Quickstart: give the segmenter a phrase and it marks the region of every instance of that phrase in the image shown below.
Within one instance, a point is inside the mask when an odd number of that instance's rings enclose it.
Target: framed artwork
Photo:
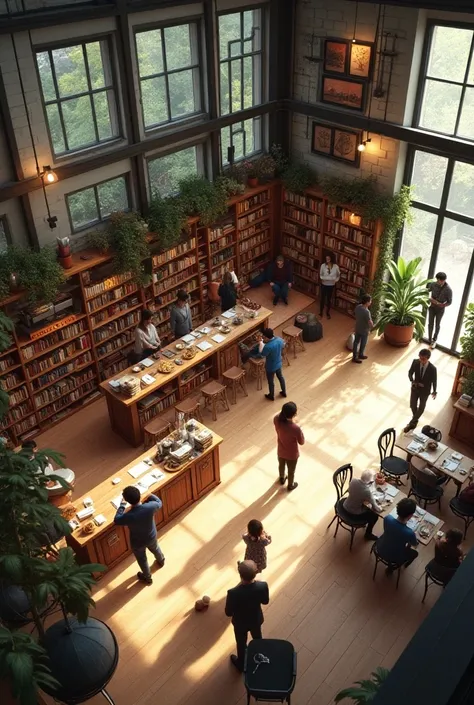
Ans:
[[[348,42],[344,40],[332,39],[325,40],[324,57],[323,70],[327,73],[333,73],[343,75],[347,73],[348,60],[349,56],[349,49]]]
[[[320,155],[338,160],[354,166],[358,167],[360,162],[360,153],[358,150],[361,138],[361,133],[356,131],[339,128],[324,124],[313,122],[312,131],[312,152]]]
[[[363,43],[357,42],[355,43],[351,43],[350,49],[349,70],[348,75],[365,79],[369,79],[371,74],[372,64],[372,57],[373,45],[369,43]]]
[[[313,122],[313,132],[312,151],[325,155],[331,155],[333,133],[333,129],[329,126]]]
[[[363,111],[365,107],[365,90],[366,84],[362,81],[343,79],[327,76],[323,76],[321,95],[321,102],[334,104],[354,110]]]

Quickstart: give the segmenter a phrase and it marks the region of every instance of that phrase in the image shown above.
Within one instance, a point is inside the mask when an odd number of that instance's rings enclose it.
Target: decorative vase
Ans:
[[[256,177],[250,177],[250,175],[247,179],[247,183],[250,188],[254,188],[258,186],[258,178]]]
[[[59,258],[63,258],[67,257],[71,255],[71,250],[70,245],[66,245],[68,246],[58,246],[58,256]]]
[[[387,343],[395,347],[407,347],[413,338],[414,328],[414,324],[402,326],[390,323],[385,326],[384,333],[384,338]]]
[[[67,256],[63,257],[59,256],[59,261],[62,267],[67,270],[68,269],[72,268],[73,264],[73,259],[71,253]]]

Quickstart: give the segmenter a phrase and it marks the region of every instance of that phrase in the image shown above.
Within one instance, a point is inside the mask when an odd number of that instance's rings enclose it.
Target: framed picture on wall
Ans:
[[[329,126],[313,122],[312,151],[327,156],[331,155],[333,132],[333,128]]]
[[[353,166],[358,167],[360,163],[360,153],[358,150],[361,138],[361,133],[353,130],[348,130],[330,125],[313,122],[312,129],[312,152],[323,156],[342,161]]]
[[[325,39],[323,68],[324,72],[345,75],[347,71],[349,55],[349,46],[347,41],[336,39]]]
[[[363,111],[365,107],[366,84],[362,81],[343,79],[327,76],[323,76],[321,92],[321,102],[333,104],[354,110]]]
[[[372,68],[372,63],[373,44],[357,42],[355,43],[351,43],[350,47],[349,70],[348,75],[365,79],[370,79]]]

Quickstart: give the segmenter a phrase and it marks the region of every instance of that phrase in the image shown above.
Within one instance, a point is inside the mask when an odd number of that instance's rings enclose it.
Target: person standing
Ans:
[[[137,574],[137,579],[149,586],[153,583],[146,553],[147,548],[153,554],[159,567],[163,567],[165,563],[165,557],[157,541],[157,535],[154,514],[162,508],[162,501],[152,493],[143,504],[140,500],[140,491],[135,486],[127,486],[123,491],[123,498],[114,518],[114,524],[128,526],[130,534],[130,545],[141,570]],[[126,513],[127,502],[132,506]]]
[[[272,329],[268,328],[263,330],[258,343],[258,354],[265,358],[265,365],[267,380],[269,388],[269,393],[264,396],[268,399],[274,402],[274,393],[275,389],[274,380],[276,374],[281,386],[280,396],[286,397],[286,384],[282,372],[282,353],[285,343],[282,338],[275,336]]]
[[[391,575],[396,567],[403,565],[407,567],[417,558],[418,552],[412,548],[418,545],[418,541],[413,530],[407,526],[408,523],[413,516],[416,510],[416,502],[410,498],[404,498],[398,502],[396,507],[397,513],[397,518],[390,514],[384,517],[384,532],[375,545],[378,554],[390,564],[386,570],[387,575]]]
[[[233,654],[230,657],[231,663],[241,672],[243,671],[248,635],[249,631],[253,639],[262,639],[262,626],[264,619],[261,605],[269,604],[269,595],[268,584],[263,581],[256,581],[257,567],[253,560],[244,560],[237,565],[241,583],[228,591],[225,607],[225,614],[232,618],[237,648],[237,655]]]
[[[415,428],[418,424],[419,420],[425,409],[428,398],[431,395],[434,400],[437,395],[437,368],[430,362],[431,352],[429,349],[422,349],[417,360],[413,360],[408,375],[411,385],[410,406],[412,413],[412,418],[408,425],[404,428],[405,433]]]
[[[365,535],[365,539],[369,541],[375,541],[379,538],[373,534],[373,529],[377,521],[382,510],[381,506],[377,503],[372,493],[372,489],[374,482],[374,472],[370,470],[366,470],[362,472],[360,479],[354,477],[349,484],[348,495],[342,504],[345,511],[357,519],[363,519],[367,521]]]
[[[289,291],[292,286],[292,271],[290,262],[285,260],[283,256],[279,254],[274,263],[270,266],[268,275],[274,296],[273,301],[273,305],[277,305],[278,301],[282,299],[285,305],[288,305],[288,299]]]
[[[294,481],[296,467],[299,456],[299,445],[304,445],[305,441],[304,435],[301,428],[296,422],[297,407],[294,402],[288,402],[282,405],[281,412],[274,417],[274,423],[278,440],[277,451],[279,470],[279,481],[283,486],[287,478],[286,471],[288,467],[288,491],[292,491],[298,487],[298,483]]]
[[[244,560],[250,560],[254,561],[257,567],[257,573],[262,572],[267,566],[267,556],[266,547],[271,544],[272,540],[271,536],[265,532],[262,523],[258,520],[254,519],[249,521],[246,533],[242,534],[242,538],[246,546]]]
[[[188,293],[184,290],[179,290],[177,294],[177,298],[171,309],[170,316],[170,326],[175,339],[183,337],[191,332],[193,327]]]
[[[218,289],[218,295],[221,299],[221,311],[224,312],[235,307],[238,295],[236,286],[233,280],[232,273],[226,270],[223,277],[223,280]]]
[[[143,310],[141,314],[141,320],[135,331],[135,346],[134,351],[139,359],[141,360],[156,352],[160,349],[161,343],[156,327],[152,322],[153,313],[148,310]]]
[[[340,278],[340,271],[338,265],[333,260],[333,256],[329,253],[325,258],[325,263],[321,264],[320,271],[320,316],[322,318],[324,306],[326,306],[327,319],[331,319],[330,310],[331,302],[336,284]]]
[[[437,343],[437,339],[439,334],[441,321],[447,306],[451,305],[452,301],[452,289],[447,283],[447,275],[443,272],[438,272],[435,276],[436,281],[427,284],[427,288],[430,292],[430,305],[428,309],[428,340],[430,348],[434,349]]]
[[[353,348],[353,353],[352,362],[361,364],[363,359],[364,361],[368,357],[364,354],[368,339],[369,333],[373,326],[373,323],[369,309],[372,301],[371,296],[366,294],[362,296],[361,303],[355,307],[355,334]]]

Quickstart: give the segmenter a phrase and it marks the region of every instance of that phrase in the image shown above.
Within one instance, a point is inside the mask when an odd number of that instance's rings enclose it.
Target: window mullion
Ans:
[[[170,96],[168,74],[165,37],[164,28],[161,28],[160,32],[161,32],[162,59],[163,63],[165,84],[166,101],[167,105],[168,121],[171,121],[172,117]]]
[[[98,191],[98,186],[96,185],[93,187],[94,191],[95,199],[96,203],[98,218],[99,222],[103,221],[102,220],[102,214],[100,205],[100,201]]]
[[[55,92],[57,100],[57,107],[63,135],[64,146],[66,151],[69,151],[69,146],[62,108],[61,98],[55,68],[51,49],[48,53],[52,75]]]
[[[97,142],[100,142],[95,105],[95,104],[92,92],[92,85],[91,81],[87,54],[86,49],[86,45],[83,43],[82,48],[83,56],[85,68],[87,84],[88,85],[89,101],[91,106],[91,110],[95,134]]]

